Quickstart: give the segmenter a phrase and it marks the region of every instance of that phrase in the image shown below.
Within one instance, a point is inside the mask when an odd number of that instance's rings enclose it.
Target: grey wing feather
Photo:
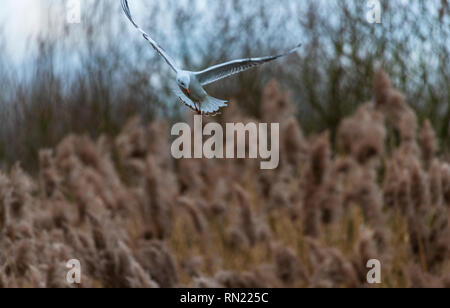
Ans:
[[[251,58],[236,60],[213,66],[207,69],[200,72],[196,72],[195,74],[197,78],[202,85],[207,85],[235,74],[237,74],[252,68],[288,55],[295,52],[302,44],[297,45],[297,46],[286,53],[274,56],[270,56],[258,58]]]
[[[121,4],[124,11],[127,17],[136,28],[136,29],[140,31],[144,38],[145,39],[147,40],[160,56],[162,56],[169,66],[176,72],[180,71],[179,70],[176,65],[175,62],[159,44],[155,41],[145,32],[135,23],[131,15],[129,7],[128,2],[127,0],[121,0]]]
[[[194,102],[182,92],[178,86],[178,85],[174,84],[176,85],[171,85],[171,89],[175,95],[179,98],[181,102],[194,111],[196,111],[198,108]]]

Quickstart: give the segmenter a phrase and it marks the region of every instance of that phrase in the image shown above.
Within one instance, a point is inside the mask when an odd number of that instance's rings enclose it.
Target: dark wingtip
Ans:
[[[139,28],[137,24],[134,21],[131,15],[130,9],[129,8],[128,1],[126,0],[121,0],[121,2],[122,8],[126,16],[130,21],[136,28]]]
[[[297,49],[299,49],[303,44],[302,43],[298,44],[298,45],[287,52],[283,54],[278,55],[273,57],[272,60],[275,59],[276,59],[287,56],[297,51]]]
[[[298,45],[282,56],[286,56],[291,54],[297,51],[297,50],[304,44],[300,43]]]
[[[296,51],[298,49],[304,44],[300,43],[298,45],[291,50],[291,53]]]

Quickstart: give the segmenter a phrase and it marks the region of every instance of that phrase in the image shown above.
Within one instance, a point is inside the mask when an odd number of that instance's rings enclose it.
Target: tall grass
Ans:
[[[419,126],[416,115],[401,93],[394,89],[387,74],[379,69],[374,80],[374,100],[359,107],[357,111],[339,124],[336,151],[332,149],[328,133],[306,138],[291,112],[293,105],[275,81],[266,86],[261,107],[266,122],[277,121],[279,116],[286,119],[281,128],[281,165],[277,170],[260,172],[258,163],[252,160],[171,160],[167,136],[169,129],[166,121],[156,120],[145,126],[137,119],[130,120],[115,139],[102,135],[96,141],[84,136],[69,135],[53,150],[40,150],[38,176],[31,177],[16,164],[10,172],[0,174],[0,287],[66,287],[65,262],[70,259],[80,259],[82,267],[82,287],[371,287],[366,280],[368,259],[379,259],[382,265],[382,287],[450,287],[450,164],[439,156],[435,133],[429,122]],[[251,121],[234,104],[223,114],[226,121]],[[396,143],[390,142],[394,135],[398,139]],[[276,109],[279,113],[264,113]]]
[[[445,151],[449,139],[450,107],[448,47],[449,25],[448,3],[409,1],[407,6],[397,1],[383,1],[382,23],[373,25],[365,21],[366,9],[364,1],[333,1],[311,2],[284,0],[280,2],[240,0],[209,2],[207,12],[201,0],[191,2],[189,6],[174,0],[164,2],[135,0],[129,2],[139,22],[184,67],[195,70],[230,59],[276,53],[302,41],[303,47],[297,54],[285,59],[207,87],[212,95],[225,99],[235,98],[245,115],[262,118],[260,105],[263,86],[272,78],[277,79],[290,94],[298,119],[307,133],[329,130],[334,147],[340,121],[353,112],[371,95],[370,83],[376,66],[382,62],[417,113],[420,124],[428,117],[435,128],[437,136]],[[30,47],[23,63],[13,65],[7,53],[0,53],[1,108],[0,159],[6,168],[19,160],[26,169],[37,171],[39,147],[55,146],[65,135],[72,132],[97,137],[104,132],[114,137],[130,116],[139,114],[145,122],[159,116],[181,119],[184,109],[170,93],[169,87],[173,77],[165,64],[128,23],[118,3],[105,0],[82,3],[82,24],[67,24],[62,3],[42,0],[43,16],[48,16],[36,38],[30,38]],[[8,43],[0,38],[0,48]]]
[[[135,17],[186,69],[197,69],[233,58],[274,53],[302,40],[304,47],[297,55],[208,87],[212,95],[233,100],[220,118],[207,119],[223,122],[274,121],[281,124],[281,164],[277,170],[261,172],[257,160],[171,160],[168,127],[172,121],[191,118],[169,93],[171,75],[164,63],[133,30],[117,5],[105,0],[84,3],[81,25],[66,24],[60,3],[43,6],[50,18],[32,43],[23,63],[14,64],[5,50],[6,42],[0,32],[0,287],[67,287],[65,262],[73,258],[81,260],[83,287],[366,287],[367,259],[380,259],[383,271],[381,287],[450,287],[449,248],[450,168],[448,157],[450,110],[448,46],[450,16],[447,1],[436,2],[410,1],[406,7],[398,1],[383,1],[382,25],[367,24],[364,3],[344,1],[307,2],[293,1],[216,1],[208,7],[208,15],[197,0],[187,7],[180,1],[151,2]],[[387,71],[374,69],[381,64]]]

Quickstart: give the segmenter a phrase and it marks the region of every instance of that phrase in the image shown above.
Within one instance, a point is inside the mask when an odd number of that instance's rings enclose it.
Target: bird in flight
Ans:
[[[194,72],[180,69],[172,58],[167,53],[164,49],[136,24],[132,17],[127,0],[121,0],[122,7],[127,17],[135,27],[151,45],[160,56],[162,56],[167,63],[176,74],[177,87],[174,88],[175,93],[184,104],[200,115],[216,115],[222,107],[226,107],[229,102],[212,97],[205,91],[204,86],[236,74],[240,73],[249,69],[291,54],[301,47],[301,44],[287,52],[279,55],[256,58],[249,58],[236,60],[213,66],[198,72]]]

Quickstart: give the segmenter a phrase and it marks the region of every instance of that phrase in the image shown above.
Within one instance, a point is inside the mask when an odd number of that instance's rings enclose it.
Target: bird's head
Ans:
[[[190,90],[190,76],[188,72],[182,71],[177,74],[177,84],[189,94]]]

